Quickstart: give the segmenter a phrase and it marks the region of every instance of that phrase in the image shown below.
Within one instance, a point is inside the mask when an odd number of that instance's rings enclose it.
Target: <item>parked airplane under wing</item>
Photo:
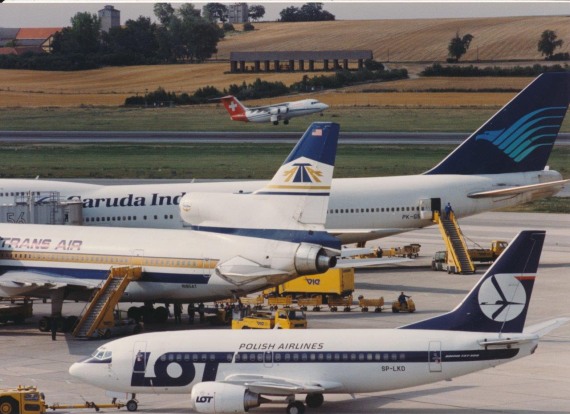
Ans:
[[[112,266],[142,266],[142,277],[130,283],[122,299],[126,301],[144,301],[179,302],[212,300],[242,295],[281,283],[302,274],[322,273],[335,265],[341,242],[324,231],[324,226],[338,140],[339,125],[334,123],[313,123],[296,148],[263,191],[251,194],[223,194],[225,204],[221,210],[212,204],[214,213],[223,216],[229,211],[251,219],[226,226],[200,227],[193,231],[158,229],[99,228],[22,224],[0,224],[0,296],[21,295],[52,298],[52,314],[59,315],[64,298],[88,300],[94,288],[106,278]],[[285,171],[297,168],[298,163],[319,174],[320,183],[288,182]],[[286,193],[279,189],[283,186],[287,187]],[[301,217],[311,217],[310,223]],[[200,194],[192,194],[201,200]]]
[[[450,202],[458,219],[491,210],[509,207],[553,195],[567,184],[560,173],[547,168],[548,159],[567,110],[570,94],[570,73],[545,73],[536,79],[436,166],[424,174],[404,176],[333,179],[325,228],[340,238],[343,243],[362,242],[433,225],[431,212]],[[193,197],[192,193],[247,193],[256,191],[267,185],[267,181],[246,181],[98,186],[99,185],[40,180],[0,179],[0,204],[12,203],[15,195],[23,195],[29,192],[58,191],[66,199],[80,198],[83,202],[84,226],[99,226],[181,228],[186,225],[180,218],[178,207],[183,196]],[[5,222],[11,218],[0,218]]]
[[[265,122],[271,122],[276,126],[281,120],[285,124],[289,124],[289,119],[310,114],[321,112],[329,108],[327,105],[315,99],[307,99],[263,106],[247,108],[235,96],[229,95],[219,98],[230,115],[230,118],[235,121],[260,123]]]
[[[88,358],[72,365],[69,373],[85,382],[110,391],[138,394],[189,394],[193,410],[202,413],[224,413],[245,412],[266,402],[273,396],[288,397],[287,413],[302,413],[306,407],[300,400],[295,401],[295,394],[306,394],[305,402],[310,408],[320,407],[326,393],[363,393],[397,389],[449,379],[495,366],[530,355],[536,350],[540,337],[568,320],[558,319],[523,329],[545,235],[544,231],[524,231],[518,234],[505,251],[455,309],[443,315],[395,329],[359,329],[275,330],[237,331],[233,330],[181,331],[142,334],[121,339],[102,345]],[[128,404],[129,409],[137,409],[137,401],[133,399]]]

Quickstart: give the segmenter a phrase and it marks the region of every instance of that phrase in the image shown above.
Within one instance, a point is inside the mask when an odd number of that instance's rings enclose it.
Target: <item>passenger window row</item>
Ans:
[[[132,221],[137,221],[137,216],[114,216],[112,217],[85,217],[84,221],[87,223],[94,222],[99,222]],[[141,218],[145,221],[148,220],[159,220],[158,215],[155,215],[150,218],[145,215]],[[170,220],[174,219],[174,215],[170,214],[171,215],[164,215],[164,220]]]
[[[425,207],[414,206],[410,207],[387,207],[365,208],[359,208],[329,209],[328,214],[336,214],[369,213],[392,212],[406,212],[425,211]]]

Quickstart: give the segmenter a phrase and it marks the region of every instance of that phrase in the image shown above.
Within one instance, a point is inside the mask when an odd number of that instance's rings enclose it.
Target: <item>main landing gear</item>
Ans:
[[[286,414],[304,414],[305,410],[305,405],[310,408],[317,408],[321,406],[324,402],[324,398],[323,394],[319,393],[311,393],[306,396],[304,405],[303,402],[294,400],[289,403],[286,409]]]

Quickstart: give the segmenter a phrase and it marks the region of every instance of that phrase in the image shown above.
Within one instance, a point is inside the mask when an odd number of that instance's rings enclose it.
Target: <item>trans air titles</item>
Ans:
[[[35,238],[0,237],[0,249],[39,250],[48,250],[71,251],[80,251],[83,241],[81,240],[72,240],[62,239],[58,240]]]

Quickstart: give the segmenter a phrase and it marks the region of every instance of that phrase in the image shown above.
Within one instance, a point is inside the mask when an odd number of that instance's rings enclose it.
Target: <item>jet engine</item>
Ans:
[[[301,243],[298,248],[295,254],[294,264],[296,270],[299,275],[316,274],[323,273],[331,268],[336,266],[336,256],[328,256],[325,250],[321,246],[307,243]]]
[[[286,106],[275,106],[277,107],[272,107],[269,109],[269,113],[272,115],[279,115],[284,114],[288,112],[288,107]]]
[[[262,403],[270,401],[250,391],[244,386],[232,384],[216,382],[203,382],[193,386],[191,393],[192,408],[199,413],[242,413],[246,412],[251,408],[258,407]]]

